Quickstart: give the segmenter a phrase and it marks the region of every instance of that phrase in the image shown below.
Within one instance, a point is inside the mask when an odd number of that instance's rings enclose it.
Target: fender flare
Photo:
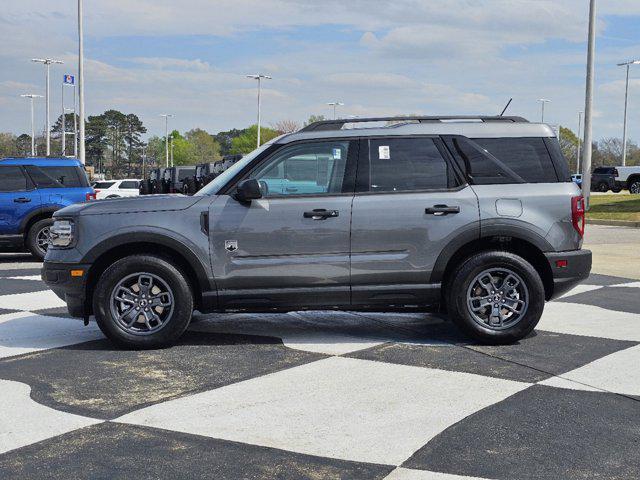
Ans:
[[[22,234],[26,234],[26,228],[30,221],[34,218],[40,216],[44,214],[51,214],[48,216],[52,216],[56,211],[61,209],[63,207],[43,207],[35,209],[23,218],[20,224],[20,231]]]

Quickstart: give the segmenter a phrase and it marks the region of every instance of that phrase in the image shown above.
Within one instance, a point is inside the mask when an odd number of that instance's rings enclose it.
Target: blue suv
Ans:
[[[49,241],[49,229],[53,222],[51,217],[55,211],[70,205],[95,199],[95,192],[91,187],[81,163],[77,159],[57,158],[0,158],[0,251],[19,251],[28,250],[41,261],[46,253]]]

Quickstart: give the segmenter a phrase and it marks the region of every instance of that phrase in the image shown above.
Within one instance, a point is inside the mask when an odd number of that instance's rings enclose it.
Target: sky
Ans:
[[[244,76],[259,72],[273,76],[263,86],[263,126],[287,119],[302,122],[312,114],[333,116],[327,102],[340,101],[339,115],[373,116],[409,114],[440,115],[498,114],[511,96],[514,100],[508,113],[540,121],[540,98],[548,99],[545,121],[577,130],[578,112],[584,109],[588,0],[257,0],[85,0],[85,74],[87,115],[97,114],[112,108],[139,115],[152,135],[165,133],[161,113],[173,113],[170,126],[183,132],[196,126],[211,132],[246,127],[257,120],[256,82]],[[30,130],[28,100],[19,97],[24,93],[44,94],[44,67],[29,60],[35,57],[61,58],[66,64],[52,67],[52,121],[60,114],[62,75],[77,70],[77,0],[23,0],[3,4],[0,18],[0,130],[19,134]],[[625,80],[625,70],[615,64],[640,57],[640,0],[599,0],[594,138],[622,136]],[[631,70],[629,137],[640,141],[640,64]],[[44,127],[44,101],[36,101],[36,129]]]

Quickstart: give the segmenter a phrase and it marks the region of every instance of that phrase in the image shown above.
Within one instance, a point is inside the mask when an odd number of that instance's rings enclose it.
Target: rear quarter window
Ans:
[[[543,138],[478,138],[472,140],[490,153],[512,170],[527,183],[551,183],[558,182],[558,175],[549,151]]]
[[[97,182],[94,186],[95,189],[107,189],[114,185],[115,182]]]

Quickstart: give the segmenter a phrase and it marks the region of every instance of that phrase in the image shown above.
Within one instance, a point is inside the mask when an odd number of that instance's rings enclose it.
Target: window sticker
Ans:
[[[341,158],[341,149],[339,148],[334,148],[333,151],[333,159],[336,160],[340,160]]]
[[[389,160],[390,158],[390,147],[388,146],[379,146],[379,159],[382,160]]]

